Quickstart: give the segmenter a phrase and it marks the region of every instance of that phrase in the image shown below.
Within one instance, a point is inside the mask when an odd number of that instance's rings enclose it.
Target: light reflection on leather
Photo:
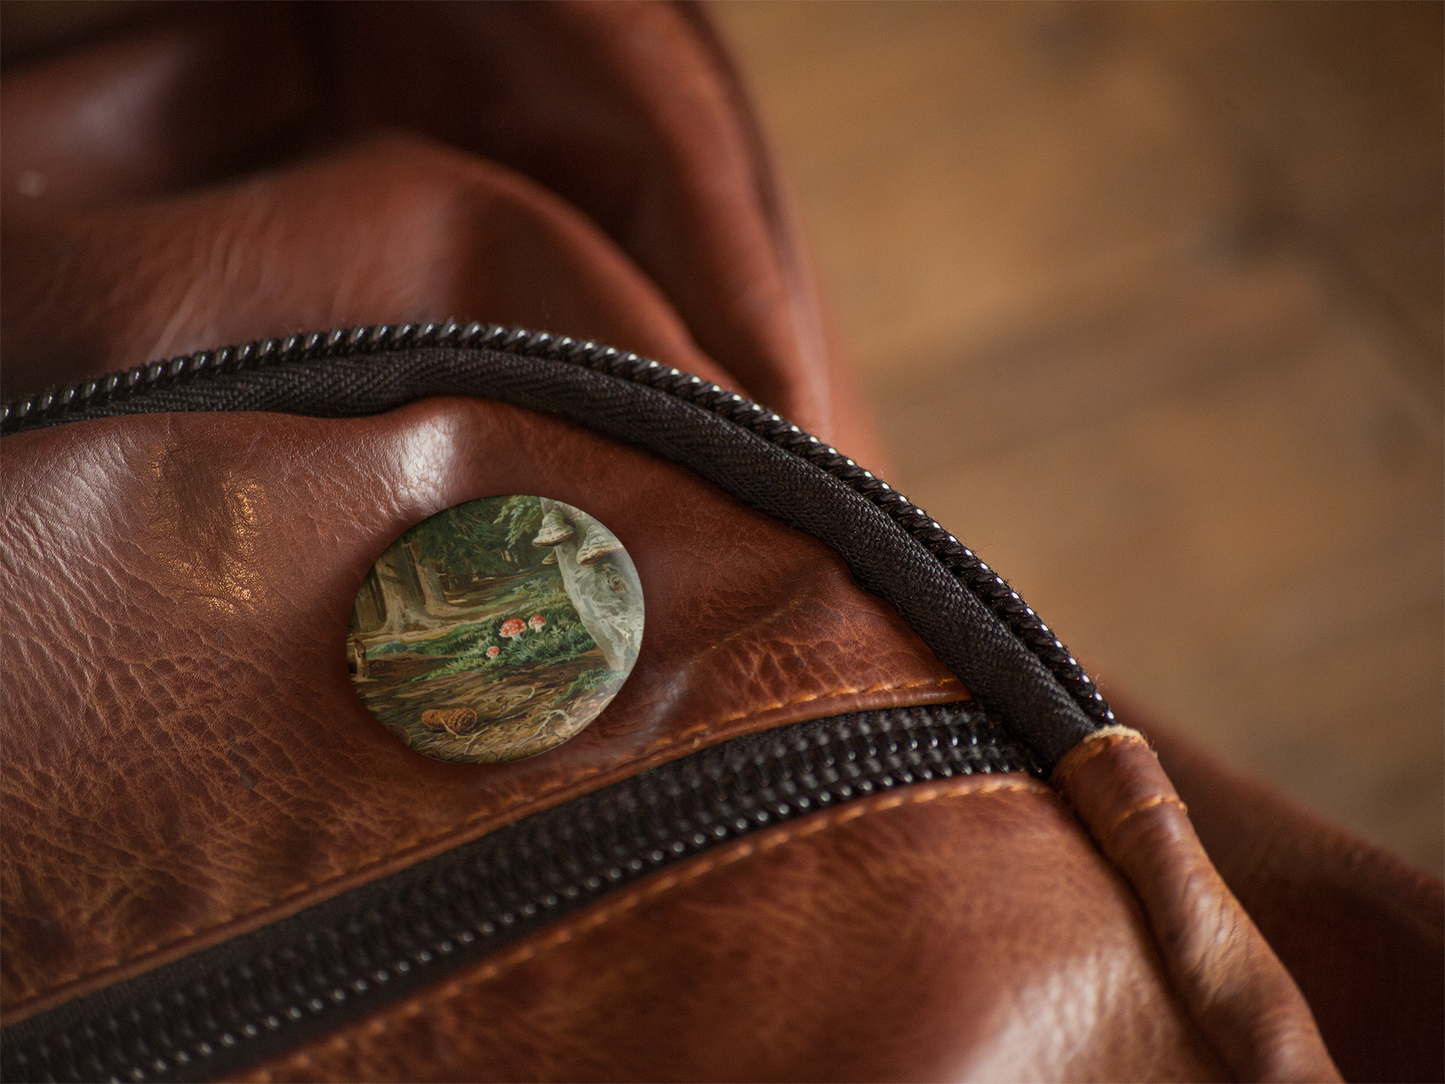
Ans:
[[[182,598],[230,614],[261,604],[266,589],[256,562],[259,539],[267,524],[268,499],[265,485],[254,477],[216,463],[201,449],[178,445],[155,446],[150,455],[149,472],[153,481],[147,507],[153,555],[168,569]]]

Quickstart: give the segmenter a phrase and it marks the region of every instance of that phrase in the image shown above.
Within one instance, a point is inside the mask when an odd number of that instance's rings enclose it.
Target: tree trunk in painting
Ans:
[[[394,545],[385,551],[376,566],[378,580],[383,594],[385,610],[384,623],[377,632],[391,634],[430,628],[438,624],[438,619],[428,612],[421,582],[410,554],[404,545]]]
[[[370,633],[382,628],[385,623],[386,613],[384,593],[377,575],[376,569],[372,568],[368,572],[354,605],[353,618],[355,631],[359,633]]]
[[[418,582],[422,594],[424,608],[434,616],[449,616],[467,614],[469,610],[453,606],[446,600],[440,576],[436,569],[428,563],[416,561],[414,566],[418,575]]]
[[[564,589],[586,630],[601,650],[609,670],[628,669],[637,656],[643,631],[643,610],[640,580],[630,559],[622,550],[587,565],[579,565],[577,558],[582,540],[587,537],[589,527],[598,521],[579,510],[545,498],[541,501],[544,513],[555,509],[563,513],[575,529],[572,537],[552,547],[562,576]]]

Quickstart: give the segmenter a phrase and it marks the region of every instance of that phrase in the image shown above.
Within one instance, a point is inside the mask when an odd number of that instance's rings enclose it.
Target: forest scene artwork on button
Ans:
[[[466,763],[493,763],[525,758],[557,746],[587,727],[616,695],[636,661],[643,632],[643,597],[635,567],[618,539],[598,519],[570,505],[543,497],[520,495],[481,499],[449,508],[416,525],[391,545],[368,573],[355,602],[347,639],[348,667],[360,699],[387,730],[411,748],[438,759]]]

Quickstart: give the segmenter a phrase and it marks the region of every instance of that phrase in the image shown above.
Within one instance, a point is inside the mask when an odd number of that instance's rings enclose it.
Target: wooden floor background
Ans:
[[[776,3],[745,0],[714,5],[795,195],[839,333],[877,409],[897,485],[1007,576],[1111,690],[1120,692],[1316,809],[1440,873],[1445,842],[1445,531],[1442,426],[1443,235],[1442,4],[1208,4]]]

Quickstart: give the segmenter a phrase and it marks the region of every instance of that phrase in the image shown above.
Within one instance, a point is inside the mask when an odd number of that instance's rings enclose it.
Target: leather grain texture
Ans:
[[[1341,1079],[1319,1035],[1307,1002],[1273,951],[1213,867],[1189,821],[1186,808],[1140,732],[1113,725],[1085,738],[1058,763],[1050,777],[1090,830],[1103,852],[1119,867],[1139,896],[1178,992],[1238,1080],[1272,1081]]]
[[[887,605],[860,590],[831,550],[727,499],[689,472],[560,421],[495,403],[438,398],[377,417],[340,421],[256,414],[151,416],[92,422],[6,438],[0,484],[0,617],[3,621],[0,805],[0,1004],[7,1023],[383,875],[521,816],[703,745],[788,722],[862,708],[954,700],[968,695]],[[5,68],[0,96],[0,342],[7,396],[227,342],[356,324],[476,319],[606,340],[750,394],[876,470],[883,462],[829,347],[801,252],[740,87],[701,17],[674,4],[162,5]],[[1298,1004],[1267,968],[1248,998],[1277,989],[1281,1001],[1240,1022],[1227,967],[1215,1000],[1206,932],[1232,905],[1170,800],[1115,827],[1141,779],[1148,797],[1172,794],[1152,759],[1084,767],[1068,794],[1129,880],[1111,868],[1057,800],[1024,781],[913,790],[689,864],[381,1016],[265,1069],[275,1079],[549,1077],[1208,1079],[1225,1074],[1327,1076],[1296,1026]],[[344,633],[354,594],[375,558],[400,532],[441,507],[498,493],[542,493],[588,509],[615,530],[637,562],[649,608],[641,660],[619,698],[583,735],[541,759],[496,767],[444,765],[404,750],[364,713],[345,674]],[[1360,1012],[1351,976],[1380,975],[1384,1028],[1420,972],[1359,962],[1333,911],[1294,907],[1259,868],[1319,861],[1342,893],[1353,869],[1384,891],[1353,893],[1350,931],[1379,928],[1396,870],[1291,837],[1263,864],[1225,846],[1225,871],[1331,1021]],[[1318,830],[1254,804],[1284,835],[1318,838]],[[1391,934],[1378,951],[1398,954],[1419,941]]]
[[[161,418],[6,444],[7,670],[35,676],[6,701],[5,964],[0,989],[7,1021],[408,862],[570,793],[735,732],[854,707],[959,698],[967,693],[822,547],[726,500],[684,472],[524,412],[444,402],[365,422]],[[5,200],[0,332],[6,393],[112,370],[205,345],[337,324],[480,318],[602,339],[759,395],[865,458],[872,441],[824,349],[817,307],[750,117],[710,33],[674,5],[333,8],[272,4],[176,5],[143,11],[103,37],[6,67],[1,98],[4,183],[30,195]],[[641,558],[650,621],[644,669],[604,721],[615,741],[476,782],[410,764],[349,701],[337,638],[364,569],[397,533],[439,508],[481,495],[541,492],[588,509],[662,559]],[[704,354],[701,339],[744,379]]]
[[[739,382],[703,355],[666,299],[596,226],[548,192],[513,172],[411,134],[371,137],[322,156],[228,183],[163,199],[60,214],[9,228],[4,244],[7,376],[7,388],[103,373],[189,350],[295,330],[484,315],[499,322],[548,327],[625,346],[734,388]]]
[[[896,1080],[1227,1079],[1229,1075],[1174,994],[1130,888],[1096,853],[1068,810],[1048,788],[1028,777],[1005,775],[919,785],[776,828],[653,878],[419,995],[239,1077],[250,1081],[401,1080]]]
[[[10,683],[5,707],[4,990],[6,1021],[293,910],[646,766],[740,733],[859,708],[961,699],[968,694],[887,605],[858,588],[837,556],[814,540],[740,506],[688,472],[559,421],[493,403],[433,400],[368,420],[314,420],[272,415],[169,415],[86,423],[6,439],[1,532],[5,672],[26,677]],[[649,618],[635,674],[603,716],[578,738],[540,758],[503,766],[444,765],[403,748],[365,712],[346,673],[345,632],[355,594],[377,555],[405,529],[439,509],[484,495],[543,493],[595,513],[622,539],[639,570]]]
[[[1141,724],[1189,810],[1191,820],[1214,865],[1304,993],[1334,1060],[1347,1080],[1436,1081],[1445,1076],[1445,885],[1369,842],[1298,807],[1261,784],[1230,769],[1167,728],[1146,720]]]
[[[384,322],[480,319],[606,341],[740,389],[874,468],[886,467],[848,373],[835,364],[803,253],[745,96],[706,22],[683,5],[560,3],[346,5],[166,4],[109,37],[7,69],[0,109],[5,190],[36,193],[5,201],[1,332],[8,395],[216,345],[293,331]]]

